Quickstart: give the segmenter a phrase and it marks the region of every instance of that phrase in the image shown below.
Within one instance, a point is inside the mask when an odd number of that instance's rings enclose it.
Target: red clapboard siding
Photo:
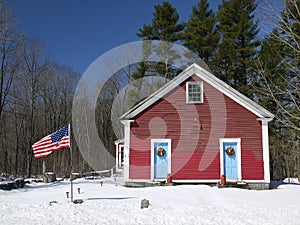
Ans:
[[[186,153],[179,153],[174,156],[172,156],[172,174],[174,175],[171,177],[175,180],[201,180],[206,179],[204,180],[213,179],[219,179],[220,177],[220,161],[219,154],[214,154],[210,155],[215,158],[214,159],[211,164],[207,167],[205,171],[200,171],[199,168],[200,162],[203,157],[204,152],[196,152],[186,155]],[[188,162],[186,163],[181,160],[185,158],[189,158]]]
[[[155,103],[134,118],[134,122],[131,125],[130,156],[130,179],[149,179],[151,172],[151,156],[150,158],[151,139],[157,139],[170,138],[172,147],[172,174],[174,179],[220,179],[220,174],[219,138],[241,138],[242,158],[242,179],[251,179],[255,177],[263,178],[262,142],[261,125],[256,116],[252,113],[208,84],[204,82],[204,104],[186,104],[185,83],[192,80],[201,80],[196,76],[190,78],[172,91],[166,96]],[[211,154],[209,157],[203,154],[205,152]],[[187,160],[187,155],[193,155]],[[251,158],[248,153],[252,154]]]
[[[244,180],[263,180],[264,178],[264,172],[263,174],[264,169],[263,166],[264,168],[263,160],[257,160],[255,157],[255,156],[252,151],[250,151],[244,150],[242,153],[242,176]]]
[[[130,158],[130,162],[129,175],[130,179],[150,179],[150,163],[145,160],[144,159],[148,158],[150,162],[150,151],[143,152],[141,151],[131,150],[130,153],[131,154]]]
[[[225,97],[227,113],[227,122],[226,137],[231,138],[237,137],[241,138],[241,147],[242,175],[242,179],[247,180],[253,180],[260,179],[260,180],[264,179],[263,161],[262,138],[262,132],[261,123],[257,120],[257,116],[253,114],[246,109],[235,102],[231,98]]]

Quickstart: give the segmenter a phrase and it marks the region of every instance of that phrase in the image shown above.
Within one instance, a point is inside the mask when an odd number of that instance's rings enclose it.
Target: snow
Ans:
[[[29,224],[85,224],[89,225],[100,224],[192,224],[264,224],[300,224],[300,185],[283,183],[276,189],[260,191],[231,188],[218,188],[205,185],[190,185],[164,186],[141,188],[130,188],[120,185],[120,178],[116,180],[107,178],[102,180],[95,180],[75,179],[74,184],[74,199],[84,199],[83,204],[72,204],[66,196],[66,192],[70,192],[70,181],[64,181],[47,184],[43,183],[36,183],[26,184],[25,189],[17,189],[10,191],[0,191],[0,224],[20,224],[24,225]],[[144,197],[150,201],[149,208],[141,209],[140,204]],[[80,195],[76,189],[80,188]]]
[[[283,182],[288,183],[298,183],[299,185],[299,181],[298,178],[285,178],[283,181]]]

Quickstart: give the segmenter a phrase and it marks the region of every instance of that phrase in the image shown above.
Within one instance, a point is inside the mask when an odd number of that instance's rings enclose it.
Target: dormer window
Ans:
[[[186,85],[186,102],[189,103],[203,103],[203,82],[187,82]]]

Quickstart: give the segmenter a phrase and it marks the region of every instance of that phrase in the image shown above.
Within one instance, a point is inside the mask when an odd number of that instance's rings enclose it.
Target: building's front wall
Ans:
[[[135,117],[132,122],[130,128],[129,165],[129,179],[134,180],[151,180],[151,139],[161,139],[166,138],[171,139],[172,160],[172,177],[174,181],[179,180],[216,180],[220,179],[220,155],[219,142],[221,138],[241,138],[241,162],[242,180],[263,180],[264,176],[262,142],[262,130],[260,122],[257,120],[257,116],[252,113],[205,82],[203,83],[204,93],[204,103],[198,104],[186,104],[185,81],[177,88]],[[196,75],[186,81],[201,80]]]

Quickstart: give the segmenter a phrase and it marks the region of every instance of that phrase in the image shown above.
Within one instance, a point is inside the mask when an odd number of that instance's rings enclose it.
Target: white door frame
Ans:
[[[168,144],[168,150],[167,154],[168,158],[167,157],[168,163],[168,174],[171,174],[171,139],[151,139],[151,180],[154,181],[154,170],[155,169],[154,164],[154,143],[157,142],[167,142]],[[156,180],[162,180],[160,179],[155,179]]]
[[[220,141],[220,176],[224,175],[224,160],[223,143],[226,142],[236,142],[237,144],[237,157],[238,175],[238,180],[240,181],[242,180],[242,176],[241,159],[241,138],[221,138]],[[226,179],[226,180],[231,181],[230,179]],[[235,179],[234,181],[236,181]]]

